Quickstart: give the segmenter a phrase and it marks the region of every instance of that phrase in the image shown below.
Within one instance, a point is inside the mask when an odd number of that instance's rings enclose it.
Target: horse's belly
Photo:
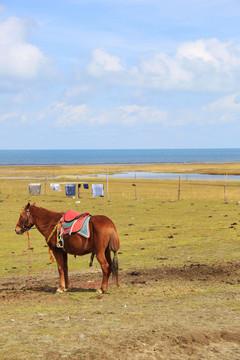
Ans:
[[[65,239],[64,240],[64,250],[68,253],[74,255],[84,255],[90,253],[92,250],[92,248],[90,240],[82,237],[77,234],[72,234],[74,235],[69,236]]]

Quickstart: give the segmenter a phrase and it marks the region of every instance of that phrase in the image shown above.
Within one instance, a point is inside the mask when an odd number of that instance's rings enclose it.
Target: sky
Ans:
[[[0,0],[0,149],[119,149],[234,148],[240,148],[240,0],[46,0],[37,1],[27,0]]]

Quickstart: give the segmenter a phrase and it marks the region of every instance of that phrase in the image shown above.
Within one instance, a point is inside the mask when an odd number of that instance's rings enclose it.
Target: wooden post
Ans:
[[[108,173],[109,171],[107,167],[107,174],[106,178],[107,182],[107,201],[109,201],[109,197],[108,186]]]
[[[179,177],[178,191],[178,200],[180,200],[181,190],[181,174]]]
[[[135,172],[135,183],[132,184],[133,187],[135,187],[135,200],[137,200],[137,189],[136,176],[136,170]]]
[[[136,170],[135,172],[135,200],[137,200],[137,190],[136,177]]]
[[[46,195],[46,185],[47,179],[45,177],[45,197]]]
[[[226,187],[227,175],[228,174],[225,174],[224,179],[224,199],[225,205],[227,202]]]

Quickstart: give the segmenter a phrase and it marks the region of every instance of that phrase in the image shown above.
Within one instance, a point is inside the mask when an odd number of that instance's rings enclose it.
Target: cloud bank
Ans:
[[[182,90],[199,92],[200,91],[219,92],[232,90],[238,86],[238,82],[240,75],[240,44],[236,44],[232,42],[222,42],[215,38],[212,39],[200,39],[195,41],[180,43],[176,49],[175,53],[171,56],[165,53],[159,52],[148,58],[142,59],[132,67],[122,66],[127,61],[108,53],[103,49],[97,49],[93,51],[91,60],[86,70],[92,76],[98,78],[104,77],[106,82],[115,82],[119,76],[119,84],[127,86],[138,86],[148,88],[167,90]]]

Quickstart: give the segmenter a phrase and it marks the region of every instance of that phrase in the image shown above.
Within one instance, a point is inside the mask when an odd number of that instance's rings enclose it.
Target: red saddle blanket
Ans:
[[[60,221],[59,230],[59,231],[61,235],[74,233],[81,232],[85,233],[85,237],[89,233],[85,231],[88,229],[84,229],[84,228],[89,226],[89,222],[90,216],[89,212],[86,212],[82,213],[82,214],[72,210],[68,210],[63,216]]]

